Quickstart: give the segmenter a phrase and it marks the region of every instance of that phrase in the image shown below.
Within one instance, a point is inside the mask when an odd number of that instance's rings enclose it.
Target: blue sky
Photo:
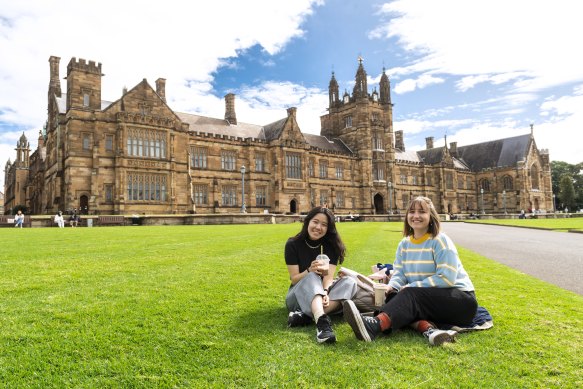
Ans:
[[[49,55],[61,56],[60,77],[65,78],[67,64],[73,56],[103,63],[102,99],[112,101],[119,98],[124,87],[132,88],[145,77],[153,87],[158,77],[167,78],[166,97],[173,110],[223,118],[225,93],[235,92],[238,121],[264,125],[286,116],[286,107],[297,106],[301,131],[319,134],[319,116],[325,113],[328,101],[328,83],[333,70],[341,88],[351,90],[360,55],[369,77],[369,93],[378,85],[383,66],[391,80],[395,130],[403,130],[408,150],[424,149],[426,136],[434,136],[437,146],[443,145],[444,136],[463,145],[529,133],[532,122],[538,148],[550,149],[551,159],[575,163],[583,161],[583,109],[583,61],[578,48],[583,29],[577,2],[557,0],[551,3],[538,1],[464,1],[460,0],[376,1],[339,0],[321,1],[236,0],[222,1],[101,1],[98,8],[69,0],[56,2],[0,0],[0,163],[15,159],[15,143],[24,131],[34,151],[39,133],[46,119],[46,94],[49,78]]]

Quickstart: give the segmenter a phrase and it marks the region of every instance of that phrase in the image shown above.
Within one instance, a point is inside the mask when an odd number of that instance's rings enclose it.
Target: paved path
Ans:
[[[442,223],[442,228],[445,233],[452,238],[455,244],[463,247],[518,270],[563,288],[583,295],[583,234],[489,225],[457,222]]]

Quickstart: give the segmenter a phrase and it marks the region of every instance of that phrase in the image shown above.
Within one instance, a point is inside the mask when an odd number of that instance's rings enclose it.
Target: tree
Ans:
[[[569,208],[574,210],[577,209],[583,209],[583,162],[574,165],[561,161],[552,161],[551,164],[552,187],[553,193],[557,195],[558,207],[561,208],[559,201],[562,202],[560,193],[561,191],[560,183],[562,176],[566,174],[571,177],[571,183],[574,188],[574,195],[575,205]]]
[[[562,174],[559,184],[559,199],[563,208],[567,207],[571,210],[575,210],[576,206],[575,197],[575,192],[573,184],[573,178],[568,174]]]

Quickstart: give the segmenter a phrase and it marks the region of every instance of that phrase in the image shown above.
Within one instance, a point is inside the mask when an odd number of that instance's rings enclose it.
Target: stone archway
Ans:
[[[384,204],[384,199],[382,195],[378,193],[373,197],[374,204],[375,214],[382,214],[386,213],[386,208]]]
[[[87,195],[81,195],[79,201],[79,213],[82,214],[88,214],[89,212],[89,210],[88,206],[89,200]]]
[[[297,203],[296,199],[292,199],[289,204],[289,212],[293,214],[299,213],[298,212],[297,207]]]

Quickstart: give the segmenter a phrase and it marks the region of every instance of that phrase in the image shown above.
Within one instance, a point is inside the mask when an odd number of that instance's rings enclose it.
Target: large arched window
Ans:
[[[489,192],[490,190],[490,184],[489,180],[484,178],[480,180],[479,185],[480,189],[483,189],[484,192]]]

